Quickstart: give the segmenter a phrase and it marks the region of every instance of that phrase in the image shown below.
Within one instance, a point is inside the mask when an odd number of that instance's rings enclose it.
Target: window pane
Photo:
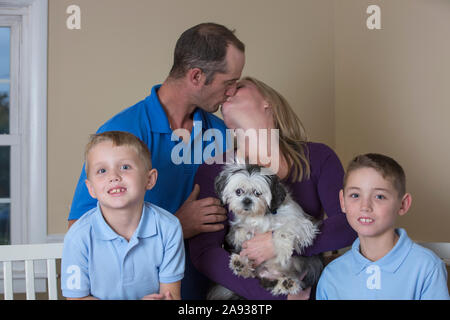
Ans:
[[[10,180],[10,146],[1,146],[0,149],[0,245],[6,244],[10,243]]]
[[[6,245],[10,244],[10,204],[8,203],[0,203],[0,245]]]
[[[10,77],[10,28],[8,27],[0,27],[0,78],[5,79],[9,79]]]
[[[0,149],[0,199],[5,198],[10,198],[10,146],[1,146]]]
[[[9,134],[9,83],[2,83],[0,79],[0,134]]]
[[[0,134],[9,134],[9,108],[10,86],[10,27],[0,27]]]

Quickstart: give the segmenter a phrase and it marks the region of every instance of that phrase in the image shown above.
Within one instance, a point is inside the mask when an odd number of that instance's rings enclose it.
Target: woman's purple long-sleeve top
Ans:
[[[351,245],[356,238],[356,234],[349,225],[344,214],[341,210],[339,202],[339,191],[342,187],[344,171],[340,161],[334,151],[324,144],[307,142],[311,173],[310,179],[297,182],[283,181],[291,193],[293,199],[299,203],[306,213],[324,222],[320,225],[320,233],[316,238],[313,245],[307,248],[303,254],[308,256],[338,249]],[[286,299],[286,296],[274,296],[268,291],[259,285],[259,280],[254,278],[246,279],[234,275],[229,267],[229,260],[230,254],[222,248],[228,228],[228,222],[226,220],[224,229],[220,231],[200,234],[190,239],[189,245],[192,262],[197,269],[213,281],[220,284],[247,299]],[[220,164],[204,164],[199,167],[194,182],[200,186],[200,193],[198,199],[209,197],[217,197],[214,190],[214,180],[224,166]],[[232,219],[232,215],[228,214],[228,219]],[[327,218],[323,217],[325,211]]]

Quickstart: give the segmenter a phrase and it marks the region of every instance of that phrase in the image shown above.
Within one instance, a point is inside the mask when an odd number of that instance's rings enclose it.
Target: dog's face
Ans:
[[[264,215],[275,211],[284,200],[286,196],[286,191],[280,182],[277,176],[272,174],[267,174],[259,166],[253,165],[232,164],[226,166],[216,179],[215,184],[216,192],[223,203],[228,205],[229,209],[238,215],[257,216]]]

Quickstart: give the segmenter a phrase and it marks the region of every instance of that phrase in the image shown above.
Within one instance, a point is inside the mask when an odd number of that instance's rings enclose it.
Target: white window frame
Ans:
[[[11,228],[10,232],[12,244],[44,243],[48,241],[47,232],[47,83],[47,41],[48,19],[48,0],[0,0],[0,15],[3,21],[11,25],[11,47],[18,55],[11,55],[10,90],[10,135],[0,135],[0,145],[11,145],[11,165],[10,170],[16,175],[11,181]],[[14,273],[14,292],[24,292],[25,284],[23,266],[17,264],[13,266]],[[38,262],[35,266],[36,274],[36,292],[45,291],[45,265]],[[0,285],[3,282],[0,274]],[[4,290],[1,286],[0,293]]]
[[[20,133],[18,105],[20,103],[18,95],[19,82],[20,40],[22,17],[17,15],[1,15],[0,9],[0,27],[10,27],[10,52],[9,111],[9,134],[4,134],[0,135],[0,146],[10,146],[10,197],[1,203],[10,203],[10,212],[19,213],[10,216],[11,228],[11,243],[20,243],[21,239],[19,239],[23,232],[19,229],[12,233],[13,225],[17,228],[21,228],[22,224],[22,218],[20,186],[21,177],[20,172],[20,167],[21,137]]]
[[[20,35],[18,44],[10,43],[19,46],[19,57],[11,57],[11,88],[18,88],[17,92],[11,91],[10,103],[16,104],[10,108],[11,124],[9,137],[0,137],[0,144],[14,144],[11,148],[11,170],[19,174],[19,178],[11,181],[11,214],[11,237],[11,244],[40,243],[47,242],[47,97],[47,40],[48,18],[48,0],[0,0],[0,15],[17,22]],[[18,69],[18,73],[13,71],[14,67]],[[19,114],[12,111],[13,109],[18,110]]]

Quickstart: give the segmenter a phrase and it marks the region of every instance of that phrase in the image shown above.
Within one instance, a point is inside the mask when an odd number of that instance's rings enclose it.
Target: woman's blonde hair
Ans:
[[[307,152],[307,141],[306,132],[302,123],[285,98],[275,90],[263,82],[251,77],[244,77],[241,81],[248,81],[255,85],[257,89],[272,109],[275,129],[279,129],[279,139],[280,151],[285,158],[290,169],[290,175],[293,182],[303,180],[304,178],[309,179],[310,175],[310,165]]]

